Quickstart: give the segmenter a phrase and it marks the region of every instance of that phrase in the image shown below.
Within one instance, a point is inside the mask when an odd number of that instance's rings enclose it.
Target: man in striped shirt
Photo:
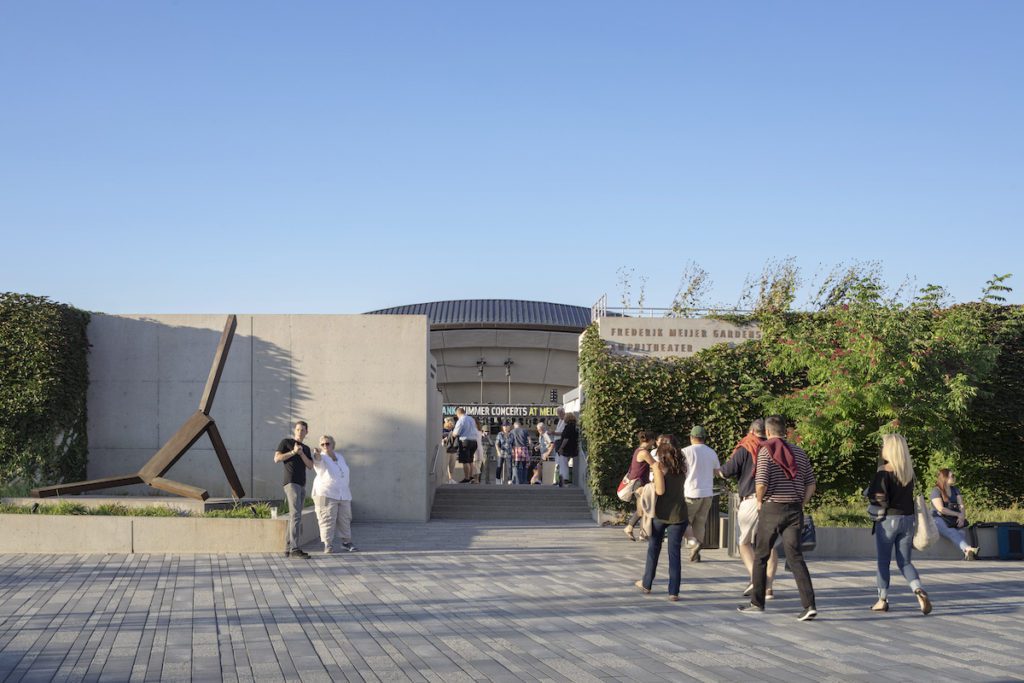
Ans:
[[[755,557],[752,580],[754,588],[750,604],[739,606],[739,611],[746,613],[764,612],[768,559],[777,539],[781,535],[787,560],[796,581],[803,609],[798,619],[802,621],[812,620],[817,614],[814,592],[809,573],[800,548],[800,540],[803,523],[803,508],[815,492],[816,482],[809,458],[801,448],[784,440],[786,425],[782,416],[771,416],[765,420],[768,439],[763,443],[758,453],[755,478],[755,494],[759,511],[755,542]]]

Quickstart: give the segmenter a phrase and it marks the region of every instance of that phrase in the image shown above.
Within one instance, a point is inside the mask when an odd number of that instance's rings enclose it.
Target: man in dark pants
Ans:
[[[800,548],[800,540],[803,523],[803,507],[815,493],[816,481],[808,456],[801,448],[785,441],[786,425],[782,416],[773,416],[766,419],[767,439],[758,452],[755,477],[755,494],[759,509],[755,545],[755,558],[753,570],[753,594],[749,605],[739,605],[739,611],[745,613],[758,613],[764,611],[769,556],[780,534],[788,562],[796,581],[803,608],[799,621],[813,620],[817,615],[814,592],[809,573]]]
[[[309,447],[302,443],[308,432],[308,424],[304,421],[299,421],[294,424],[293,437],[283,439],[278,446],[274,456],[274,461],[284,464],[283,488],[289,507],[289,519],[286,537],[286,556],[309,558],[310,556],[299,547],[302,529],[302,513],[305,497],[306,469],[313,469],[312,455]]]

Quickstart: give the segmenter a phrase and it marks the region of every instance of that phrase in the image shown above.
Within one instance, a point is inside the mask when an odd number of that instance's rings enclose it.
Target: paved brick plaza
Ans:
[[[989,562],[920,562],[918,568],[936,606],[932,616],[922,617],[900,576],[894,577],[893,612],[875,616],[867,610],[874,600],[872,562],[811,562],[821,616],[809,624],[794,621],[800,606],[789,574],[777,583],[778,598],[763,616],[746,616],[733,611],[743,587],[742,565],[719,551],[705,552],[705,562],[684,565],[682,601],[666,601],[664,565],[651,596],[642,596],[631,585],[641,572],[645,544],[625,541],[620,529],[580,525],[564,528],[435,521],[426,525],[355,525],[360,553],[299,561],[277,556],[0,556],[0,681],[126,680],[303,680],[467,680],[663,680],[868,681],[889,680],[1024,680],[1024,564]]]

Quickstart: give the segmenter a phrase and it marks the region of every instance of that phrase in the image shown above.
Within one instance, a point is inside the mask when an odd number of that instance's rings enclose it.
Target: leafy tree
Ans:
[[[1024,496],[1024,474],[1018,455],[1024,445],[1024,308],[1004,305],[1009,275],[993,277],[977,302],[950,306],[944,289],[930,284],[908,297],[885,287],[877,264],[859,264],[827,273],[805,312],[792,309],[802,279],[792,259],[769,263],[758,280],[748,280],[745,301],[754,308],[754,316],[716,315],[740,324],[757,319],[764,338],[732,348],[722,344],[687,358],[663,360],[613,355],[592,326],[584,335],[580,353],[580,374],[586,400],[581,421],[589,445],[591,482],[600,505],[611,510],[619,506],[614,487],[627,469],[636,431],[642,428],[685,435],[694,423],[709,429],[709,444],[725,457],[754,416],[771,413],[785,414],[795,428],[795,437],[815,463],[823,503],[858,495],[876,468],[881,434],[898,430],[908,438],[921,487],[929,486],[938,467],[954,468],[968,498],[981,505],[1019,503]]]
[[[800,315],[768,310],[760,315],[765,342],[773,348],[770,366],[775,372],[805,375],[806,384],[767,401],[768,410],[785,415],[796,423],[797,439],[816,463],[821,488],[839,497],[862,488],[876,466],[881,434],[897,430],[908,438],[920,481],[929,480],[937,467],[962,464],[965,454],[959,435],[970,421],[972,404],[995,369],[1000,350],[998,339],[1012,322],[999,314],[998,298],[1008,275],[991,280],[979,303],[941,308],[946,293],[939,287],[927,285],[912,302],[902,303],[888,296],[877,273],[851,270],[821,293],[821,309]]]

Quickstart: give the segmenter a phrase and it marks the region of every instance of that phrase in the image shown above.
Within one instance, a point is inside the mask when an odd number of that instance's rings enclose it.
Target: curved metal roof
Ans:
[[[527,329],[574,332],[582,332],[591,322],[591,308],[556,303],[516,300],[492,299],[471,299],[442,301],[406,305],[372,311],[366,314],[399,315],[427,315],[431,330],[462,329]]]

